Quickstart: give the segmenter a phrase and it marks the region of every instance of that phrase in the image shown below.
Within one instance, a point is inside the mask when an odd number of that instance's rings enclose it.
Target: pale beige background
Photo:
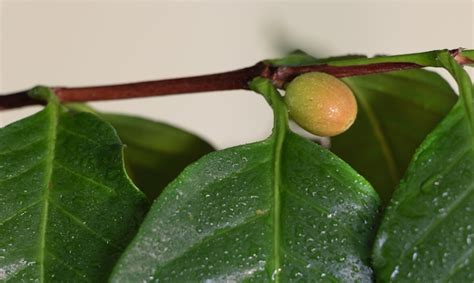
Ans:
[[[361,53],[371,55],[379,53],[407,53],[434,49],[464,47],[473,48],[474,6],[473,1],[313,1],[309,2],[287,1],[178,1],[30,1],[2,0],[0,7],[1,25],[0,94],[26,89],[37,84],[73,86],[80,86],[148,80],[229,70],[250,65],[262,59],[280,56],[291,49],[300,48],[321,56]],[[220,148],[261,139],[269,133],[271,125],[271,113],[261,97],[245,91],[234,91],[93,103],[99,109],[137,114],[178,125],[201,135]],[[0,113],[0,125],[4,125],[39,109],[32,107]]]

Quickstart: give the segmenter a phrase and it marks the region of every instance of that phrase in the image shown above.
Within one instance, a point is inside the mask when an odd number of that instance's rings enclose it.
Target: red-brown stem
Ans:
[[[334,67],[326,65],[319,65],[303,67],[273,67],[263,62],[253,65],[255,66],[228,72],[200,76],[144,82],[119,85],[78,88],[53,88],[60,101],[67,102],[73,102],[116,99],[132,98],[187,93],[228,90],[244,89],[248,89],[248,82],[257,76],[265,77],[271,80],[279,88],[299,74],[314,71],[326,72],[337,77],[344,77],[412,68],[422,67],[416,64],[400,63],[388,63],[346,67]]]
[[[322,72],[327,73],[339,78],[364,75],[409,69],[420,68],[424,66],[412,63],[378,63],[374,64],[353,66],[347,66],[341,67],[326,65],[303,66],[295,67],[278,67],[270,78],[275,86],[282,89],[284,85],[298,75],[309,72]]]
[[[248,82],[256,76],[261,76],[270,79],[276,87],[282,88],[286,83],[290,81],[296,76],[303,73],[316,71],[323,72],[339,77],[346,77],[378,73],[416,68],[420,68],[424,66],[412,63],[378,63],[365,65],[345,66],[316,65],[295,67],[276,66],[272,66],[264,62],[260,62],[253,66],[233,71],[207,75],[163,80],[115,85],[91,87],[80,87],[76,88],[56,87],[52,88],[55,93],[61,102],[79,102],[120,99],[178,94],[214,91],[244,89],[248,89]],[[35,100],[29,97],[26,91],[22,92],[0,96],[0,109],[14,108],[34,104],[42,104],[40,100]],[[450,52],[455,58],[458,53],[457,49]]]
[[[71,102],[103,100],[119,99],[177,94],[224,90],[243,89],[247,88],[247,82],[252,78],[261,74],[267,66],[264,64],[260,63],[250,67],[228,72],[199,76],[135,83],[119,85],[93,87],[75,88],[53,88],[60,101],[67,102]]]
[[[0,110],[17,108],[25,106],[45,104],[45,102],[40,100],[34,99],[29,96],[28,95],[28,91],[22,91],[24,92],[19,92],[0,96]]]

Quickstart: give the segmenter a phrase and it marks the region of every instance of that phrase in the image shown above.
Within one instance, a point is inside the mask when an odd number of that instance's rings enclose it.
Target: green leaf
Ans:
[[[447,82],[440,76],[433,72],[417,69],[347,78],[343,79],[352,89],[358,102],[358,116],[353,126],[346,132],[331,139],[331,150],[347,162],[370,182],[378,192],[384,204],[388,203],[393,191],[407,167],[416,149],[424,139],[445,116],[456,102],[457,96]],[[271,61],[276,64],[293,66],[324,63],[336,66],[393,62],[409,62],[438,67],[440,63],[437,56],[448,52],[432,51],[414,54],[389,56],[379,56],[368,58],[356,55],[317,59],[303,52],[299,51],[284,58]]]
[[[401,71],[348,78],[344,80],[354,92],[358,102],[358,116],[353,126],[346,132],[331,139],[331,150],[351,165],[373,185],[381,197],[383,203],[387,203],[406,169],[416,149],[424,139],[451,109],[457,98],[456,94],[445,80],[436,73],[423,70],[407,70]]]
[[[301,66],[319,64],[324,64],[337,61],[353,59],[360,58],[367,58],[366,56],[358,55],[346,55],[338,57],[332,57],[320,59],[320,58],[317,59],[301,50],[297,50],[290,53],[286,57],[276,59],[266,60],[269,64],[276,66]]]
[[[438,60],[438,54],[446,52],[446,50],[435,50],[431,51],[417,53],[397,55],[381,56],[376,56],[369,58],[350,58],[346,60],[338,60],[334,62],[330,62],[327,64],[334,66],[346,66],[363,65],[381,63],[413,63],[417,64],[421,66],[430,67],[439,67],[441,66]]]
[[[137,117],[115,114],[102,113],[99,115],[112,124],[122,141],[126,145],[125,152],[125,159],[128,173],[134,182],[149,198],[154,199],[159,195],[166,185],[176,178],[186,166],[195,161],[204,155],[214,150],[212,146],[202,139],[181,129],[172,126],[167,124],[156,122]]]
[[[106,279],[117,258],[133,236],[146,210],[146,202],[143,194],[134,187],[124,172],[122,157],[122,146],[112,127],[93,114],[72,112],[59,105],[50,90],[45,88],[37,88],[32,92],[32,96],[50,100],[45,109],[32,116],[12,124],[0,130],[0,281],[102,281]]]
[[[370,281],[372,272],[368,264],[368,250],[378,204],[378,197],[368,183],[346,164],[327,150],[288,131],[287,124],[287,110],[278,93],[269,81],[260,78],[253,81],[252,88],[263,94],[274,108],[275,122],[273,134],[267,140],[211,153],[190,166],[174,181],[169,185],[155,202],[135,238],[115,267],[111,278],[112,282],[167,281],[175,282],[224,281],[286,282],[290,280],[351,282],[356,281]]]
[[[465,105],[466,99],[461,98],[449,114],[421,145],[417,152],[384,215],[373,251],[374,265],[379,282],[470,282],[474,281],[474,168],[474,135],[470,127],[471,122],[467,110],[473,108]],[[455,75],[462,93],[468,94],[472,97],[472,83],[461,68],[451,59],[442,55],[439,61]]]
[[[169,183],[177,177],[187,165],[195,161],[204,155],[215,150],[210,144],[197,136],[182,129],[166,124],[138,117],[119,114],[107,113],[99,112],[85,104],[77,103],[67,104],[67,108],[95,113],[108,122],[114,127],[121,140],[125,145],[124,154],[127,173],[140,190],[146,194],[150,199],[155,199]]]
[[[474,50],[462,50],[460,54],[470,60],[472,62],[468,62],[468,65],[473,66],[474,64]]]
[[[297,50],[282,58],[269,60],[266,61],[274,65],[287,66],[298,66],[324,63],[333,66],[347,66],[364,65],[380,63],[412,63],[427,67],[442,67],[437,57],[441,53],[447,53],[447,50],[436,50],[409,54],[385,56],[380,56],[380,55],[369,58],[358,55],[352,55],[333,57],[322,59],[317,59],[300,50]],[[464,53],[467,56],[472,56],[472,50],[465,50]]]
[[[474,101],[472,87],[472,82],[467,72],[463,68],[462,66],[458,64],[450,54],[446,52],[447,53],[442,53],[438,56],[441,63],[450,73],[455,79],[459,89],[460,97],[462,98],[464,107],[465,107],[465,112],[468,118],[471,132],[474,136],[474,110],[473,105]]]

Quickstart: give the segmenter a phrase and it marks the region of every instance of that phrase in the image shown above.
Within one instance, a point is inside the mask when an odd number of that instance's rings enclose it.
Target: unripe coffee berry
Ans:
[[[335,136],[347,130],[354,123],[357,113],[357,102],[350,88],[342,81],[333,76],[325,73],[314,72],[302,74],[289,83],[286,89],[285,99],[289,112],[290,117],[305,130],[319,136]]]

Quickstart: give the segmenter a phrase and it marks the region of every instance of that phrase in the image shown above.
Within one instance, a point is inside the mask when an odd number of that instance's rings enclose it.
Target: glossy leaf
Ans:
[[[150,199],[155,199],[162,191],[164,187],[179,175],[185,167],[204,155],[214,150],[212,146],[204,140],[197,136],[191,133],[165,123],[157,122],[143,118],[120,114],[99,112],[86,104],[78,103],[71,103],[66,106],[74,110],[91,112],[96,114],[111,124],[117,132],[121,140],[125,145],[124,154],[127,173],[140,190],[146,194]]]
[[[204,155],[214,150],[212,146],[202,139],[190,133],[167,124],[157,122],[137,117],[116,114],[103,113],[99,114],[115,128],[122,142],[126,145],[125,150],[125,158],[127,171],[134,182],[149,198],[154,199],[159,195],[166,185],[178,176],[186,166],[195,161]]]
[[[454,77],[458,86],[460,96],[463,101],[463,105],[465,109],[465,113],[468,119],[468,123],[471,131],[474,136],[474,100],[472,88],[472,82],[467,72],[463,68],[448,52],[439,54],[438,58],[441,63],[446,70]]]
[[[338,136],[331,138],[331,150],[347,162],[370,182],[378,192],[381,197],[383,203],[387,203],[413,155],[416,149],[425,138],[450,110],[458,97],[446,81],[436,73],[420,69],[345,78],[344,80],[352,89],[358,101],[358,116],[353,126],[346,132]],[[367,58],[362,56],[347,56],[317,59],[301,51],[290,54],[285,58],[269,61],[275,64],[292,66],[314,64],[327,64],[337,66],[391,62],[411,62],[428,66],[440,66],[437,57],[440,51],[430,51],[425,53]]]
[[[467,110],[473,108],[465,106],[466,100],[461,98],[453,109],[438,127],[431,133],[418,150],[392,200],[387,209],[378,233],[373,253],[377,278],[381,282],[474,282],[474,134]],[[466,73],[450,57],[440,56],[440,60],[457,78],[462,97],[472,96],[472,85]]]
[[[136,231],[146,209],[145,197],[130,181],[124,171],[122,157],[122,145],[111,126],[93,114],[68,111],[57,103],[55,98],[47,88],[37,88],[32,92],[34,96],[50,100],[46,108],[32,116],[0,129],[0,281],[36,282],[55,281],[102,281],[106,279],[114,263]]]
[[[388,202],[394,189],[405,171],[416,149],[426,137],[450,110],[456,101],[457,96],[447,82],[440,76],[433,72],[422,70],[407,70],[403,71],[354,77],[344,79],[354,92],[358,102],[358,115],[355,123],[348,131],[331,139],[331,150],[347,162],[370,182],[379,193],[384,203]]]
[[[378,204],[378,197],[369,184],[345,163],[323,148],[290,132],[287,127],[287,111],[278,93],[266,79],[256,79],[252,84],[253,88],[267,97],[275,110],[275,124],[273,134],[264,141],[215,152],[207,155],[189,167],[165,189],[161,196],[156,200],[139,231],[115,268],[111,278],[112,282],[166,281],[177,282],[214,281],[220,282],[249,281],[262,282],[269,281],[286,282],[291,280],[352,282],[357,281],[371,281],[372,272],[368,265],[368,250]]]

